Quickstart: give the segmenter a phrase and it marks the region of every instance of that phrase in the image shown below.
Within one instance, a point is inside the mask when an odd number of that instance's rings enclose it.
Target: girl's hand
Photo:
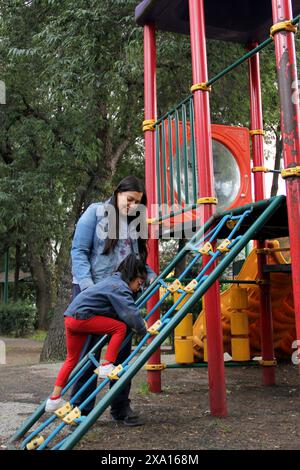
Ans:
[[[148,329],[148,325],[145,319],[144,322],[146,329]]]

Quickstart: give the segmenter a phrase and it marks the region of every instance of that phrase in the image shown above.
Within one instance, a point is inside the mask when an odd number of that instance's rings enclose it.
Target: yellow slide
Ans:
[[[296,337],[291,273],[271,273],[271,296],[273,320],[274,345],[276,358],[290,358],[292,354],[292,344]],[[259,285],[240,285],[247,290],[248,296],[248,307],[246,310],[248,316],[249,326],[249,333],[251,357],[257,356],[261,356],[260,333],[259,292]],[[231,343],[230,322],[232,309],[231,306],[231,298],[235,285],[232,285],[230,288],[221,294],[221,308],[223,332],[224,352],[231,354]],[[203,352],[204,316],[202,311],[193,326],[193,333],[194,353],[196,360],[203,360]],[[258,279],[257,256],[254,248],[247,258],[236,280],[254,280]],[[273,252],[267,256],[269,264],[287,264],[286,260],[283,256],[281,252]],[[279,242],[276,240],[268,243],[269,248],[280,248]]]

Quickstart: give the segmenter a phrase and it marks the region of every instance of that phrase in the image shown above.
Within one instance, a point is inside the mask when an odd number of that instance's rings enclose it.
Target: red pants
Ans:
[[[126,324],[117,320],[107,317],[98,315],[86,320],[80,320],[69,317],[65,317],[66,340],[67,350],[67,356],[65,362],[61,367],[54,385],[57,386],[64,387],[71,372],[78,362],[80,357],[81,352],[87,338],[91,334],[100,335],[107,334],[111,336],[104,359],[113,363],[116,359],[122,343],[126,335]]]

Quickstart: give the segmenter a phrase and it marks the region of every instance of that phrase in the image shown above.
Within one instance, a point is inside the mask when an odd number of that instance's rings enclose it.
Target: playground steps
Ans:
[[[276,226],[279,220],[273,217],[285,207],[285,199],[282,195],[274,198],[254,204],[250,204],[212,217],[193,237],[186,246],[171,262],[137,301],[138,307],[143,307],[153,295],[157,296],[161,286],[166,289],[165,293],[147,315],[146,320],[150,319],[153,314],[164,302],[171,295],[175,292],[179,294],[176,301],[158,321],[148,329],[147,335],[142,339],[126,361],[118,366],[113,373],[114,377],[114,384],[98,402],[92,411],[85,417],[81,416],[81,409],[109,384],[109,378],[100,381],[95,391],[77,408],[73,408],[72,404],[91,382],[97,380],[95,372],[85,384],[70,401],[70,407],[48,417],[38,425],[37,421],[44,417],[45,402],[42,403],[32,415],[20,428],[11,439],[11,443],[18,441],[34,426],[38,426],[28,434],[18,446],[21,449],[41,450],[45,449],[60,450],[72,449],[112,402],[130,379],[140,370],[150,357],[170,334],[190,310],[193,305],[199,300],[247,244],[258,236],[266,225],[268,231],[273,230],[269,220],[276,220]],[[68,391],[87,368],[92,360],[96,368],[98,364],[94,357],[94,352],[105,344],[107,338],[103,337],[94,348],[78,365],[73,372],[62,394]],[[192,254],[191,260],[182,274],[170,285],[166,283],[166,278],[175,267],[188,252]],[[199,267],[197,276],[185,286],[180,281],[189,276],[190,271],[198,263]],[[206,257],[206,265],[202,266],[202,257]],[[213,264],[215,268],[208,274],[208,270]],[[69,432],[65,435],[66,427]],[[129,340],[129,335],[124,342]],[[176,309],[180,303],[180,309]]]

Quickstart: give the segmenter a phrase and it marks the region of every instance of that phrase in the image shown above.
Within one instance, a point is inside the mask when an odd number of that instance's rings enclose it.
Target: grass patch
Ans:
[[[28,339],[43,342],[45,341],[46,337],[48,332],[45,330],[35,330],[35,332],[31,335],[26,338]]]
[[[146,394],[150,394],[149,386],[147,382],[142,382],[139,386],[139,390],[138,388],[137,393],[143,396],[148,395]]]

